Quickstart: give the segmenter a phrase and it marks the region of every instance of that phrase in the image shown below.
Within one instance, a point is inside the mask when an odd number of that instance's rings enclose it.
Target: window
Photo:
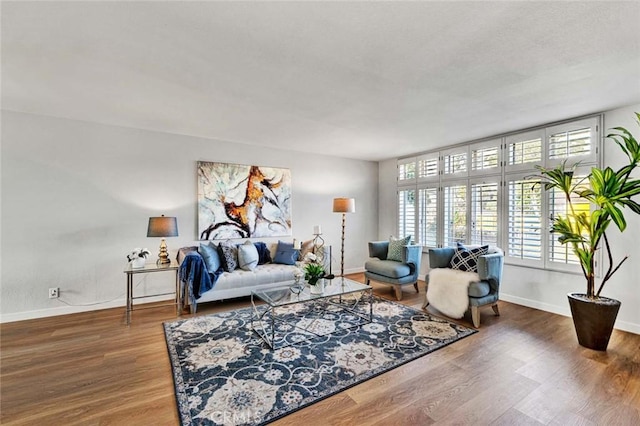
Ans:
[[[438,239],[437,240],[438,222],[438,187],[425,187],[418,190],[418,209],[419,225],[417,242],[426,247],[437,247]]]
[[[506,187],[507,209],[507,221],[505,255],[516,263],[523,264],[542,261],[542,205],[542,186],[539,180],[532,180],[519,176],[508,178]]]
[[[579,261],[576,255],[573,254],[570,244],[561,244],[558,240],[558,235],[554,233],[549,233],[549,248],[548,261],[560,264],[568,264],[579,265]],[[549,220],[559,215],[564,217],[568,212],[568,205],[565,195],[559,191],[555,190],[551,190],[548,194],[549,212]],[[572,194],[572,202],[574,209],[574,213],[578,214],[582,212],[589,214],[590,210],[590,204],[586,201]],[[572,184],[577,185],[577,188],[584,187],[589,184],[586,178],[586,170],[578,170],[579,174],[575,175],[572,180]]]
[[[500,164],[501,140],[492,140],[485,142],[471,145],[470,150],[470,165],[471,163],[470,173],[474,175],[493,173],[500,173]]]
[[[481,245],[498,245],[498,236],[499,184],[497,180],[493,182],[484,181],[471,184],[470,199],[471,206],[470,243]]]
[[[413,235],[418,243],[426,247],[455,246],[456,242],[499,246],[505,251],[505,263],[548,269],[579,272],[577,258],[571,252],[571,247],[558,243],[556,235],[550,233],[550,217],[565,213],[567,206],[562,194],[546,191],[540,181],[537,166],[552,168],[566,160],[568,168],[579,162],[581,168],[576,173],[576,182],[589,173],[590,167],[599,164],[599,147],[601,143],[599,130],[601,117],[596,116],[547,126],[462,145],[439,151],[422,154],[398,161],[398,236]],[[589,203],[582,202],[573,207],[586,212],[590,209]]]
[[[416,178],[416,159],[415,157],[409,158],[398,161],[397,170],[398,168],[397,180],[398,178],[398,184],[405,184],[415,182]]]
[[[411,235],[413,238],[415,235],[415,225],[416,221],[415,208],[415,203],[416,189],[405,189],[398,191],[398,236],[401,238]]]
[[[430,155],[418,157],[417,161],[418,169],[418,181],[429,181],[438,180],[439,176],[439,159],[437,154],[432,154]]]
[[[467,153],[468,149],[466,148],[451,150],[443,152],[443,174],[445,178],[450,177],[456,178],[466,176],[468,171],[467,160]]]
[[[545,129],[547,137],[547,166],[550,167],[566,159],[575,162],[580,161],[584,163],[590,162],[595,163],[597,159],[598,129],[598,119],[587,119],[549,127]]]
[[[467,237],[467,183],[448,186],[443,187],[444,198],[443,202],[444,214],[444,246],[455,246],[457,242],[466,243]]]
[[[535,165],[541,165],[543,158],[543,150],[544,130],[537,130],[539,131],[527,132],[506,137],[506,165],[505,169],[508,171],[528,169],[533,169]]]

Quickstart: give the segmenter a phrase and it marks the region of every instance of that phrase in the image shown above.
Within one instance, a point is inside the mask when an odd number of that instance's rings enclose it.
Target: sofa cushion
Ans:
[[[403,238],[397,238],[393,236],[390,236],[387,256],[387,260],[391,260],[401,262],[403,261],[403,247],[409,243],[411,237],[410,235]]]
[[[477,261],[479,257],[488,253],[488,246],[489,245],[475,248],[469,248],[459,245],[454,254],[450,262],[449,267],[452,269],[471,272],[477,272]]]
[[[201,243],[199,248],[199,252],[203,258],[207,268],[208,272],[215,273],[222,265],[217,246],[211,242]]]
[[[225,272],[231,272],[235,270],[237,266],[237,246],[233,243],[229,241],[224,241],[226,242],[221,242],[218,246],[218,250],[223,268]]]
[[[294,265],[298,259],[299,255],[299,251],[293,248],[293,244],[279,241],[273,261],[274,263],[288,265]]]
[[[469,286],[468,291],[468,295],[471,297],[484,297],[490,293],[490,287],[488,281],[480,281],[476,282],[472,282]]]
[[[390,278],[401,278],[411,274],[411,269],[408,264],[390,260],[371,259],[365,262],[365,269],[370,272]]]
[[[257,250],[255,246],[251,241],[247,240],[245,243],[237,246],[238,252],[238,267],[243,270],[250,271],[256,268],[258,264],[259,259],[259,255]]]

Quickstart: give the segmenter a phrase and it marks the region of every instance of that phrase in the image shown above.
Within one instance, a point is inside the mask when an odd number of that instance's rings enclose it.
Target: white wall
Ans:
[[[507,265],[504,270],[504,278],[501,288],[500,299],[523,305],[568,316],[570,315],[566,294],[570,292],[587,291],[583,276]],[[622,235],[614,228],[608,234],[614,254],[614,259],[621,259],[627,253],[630,257],[606,285],[602,295],[620,300],[622,304],[615,327],[640,334],[640,249],[640,217],[629,211],[626,216],[628,224],[627,230]],[[379,207],[380,211],[378,236],[383,239],[396,232],[396,159],[379,162]],[[636,124],[634,111],[640,112],[640,104],[605,112],[604,129],[620,126],[627,128],[636,138],[640,138],[640,127]],[[604,163],[615,169],[619,168],[626,157],[612,140],[605,140]],[[428,257],[424,254],[421,268],[424,274],[428,269]]]
[[[345,159],[334,156],[299,153],[207,139],[104,125],[7,111],[2,111],[1,182],[2,187],[1,296],[1,321],[9,321],[124,305],[126,277],[123,270],[126,265],[125,255],[134,247],[148,247],[156,257],[160,239],[146,237],[147,217],[163,214],[177,217],[180,237],[166,239],[172,258],[180,246],[197,244],[196,161],[201,160],[291,168],[292,175],[292,211],[293,237],[310,240],[314,224],[322,225],[325,241],[334,246],[334,266],[339,268],[341,215],[332,213],[332,198],[340,196],[355,197],[356,213],[347,216],[345,252],[345,272],[361,271],[367,255],[367,242],[377,236],[378,211],[377,189],[378,163]],[[151,294],[171,290],[173,281],[170,273],[139,276],[137,294]],[[60,287],[61,300],[48,300],[48,287]]]

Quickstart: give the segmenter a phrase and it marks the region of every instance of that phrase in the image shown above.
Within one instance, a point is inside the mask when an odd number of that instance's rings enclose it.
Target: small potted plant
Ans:
[[[146,259],[150,254],[149,250],[146,248],[135,248],[127,255],[127,259],[131,265],[131,268],[136,269],[144,267]]]
[[[539,168],[545,190],[555,189],[564,195],[568,207],[567,214],[552,218],[551,231],[559,236],[558,242],[569,245],[578,259],[586,282],[586,293],[569,293],[568,298],[579,344],[588,348],[602,351],[606,350],[620,306],[620,301],[601,296],[601,292],[605,284],[627,259],[627,255],[618,262],[614,262],[611,248],[607,235],[611,222],[622,233],[628,228],[625,213],[640,214],[640,180],[633,177],[634,170],[640,165],[640,144],[629,131],[621,127],[617,127],[607,137],[614,140],[628,158],[628,163],[615,172],[611,167],[601,168],[593,168],[588,176],[578,182],[574,178],[574,167],[568,168],[564,162],[558,167],[551,169]],[[597,253],[602,247],[603,242],[608,266],[601,279],[599,286],[596,285],[596,265]],[[589,212],[581,211],[574,206],[575,199],[586,200],[593,206]],[[636,113],[636,117],[640,125],[640,114]]]
[[[316,255],[312,253],[308,253],[304,259],[304,277],[310,285],[310,290],[312,294],[322,294],[324,289],[324,278],[328,278],[330,279],[334,276],[326,274],[323,264],[318,263],[318,259]]]

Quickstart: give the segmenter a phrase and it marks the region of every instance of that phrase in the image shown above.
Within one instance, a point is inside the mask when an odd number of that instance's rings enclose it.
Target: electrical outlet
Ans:
[[[49,288],[49,297],[50,299],[54,299],[59,297],[59,288],[55,287],[57,288]]]

